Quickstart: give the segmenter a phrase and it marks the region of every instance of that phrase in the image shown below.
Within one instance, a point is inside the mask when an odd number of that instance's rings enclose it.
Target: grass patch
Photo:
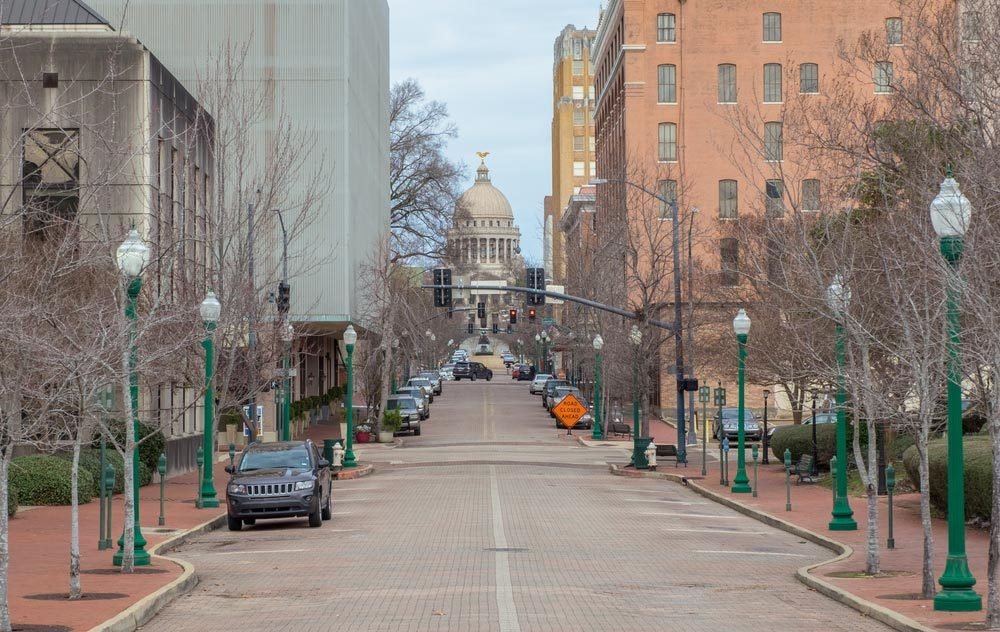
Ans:
[[[863,498],[867,496],[866,491],[859,474],[857,470],[852,469],[848,471],[848,496],[852,497]],[[917,486],[911,482],[905,468],[901,467],[896,467],[896,486],[893,494],[909,493],[917,490]],[[835,483],[835,478],[827,474],[822,476],[818,479],[816,484],[832,491]]]

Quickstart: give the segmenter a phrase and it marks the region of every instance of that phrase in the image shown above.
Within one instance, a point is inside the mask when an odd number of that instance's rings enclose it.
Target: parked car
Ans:
[[[724,436],[728,437],[732,440],[738,438],[738,408],[734,407],[722,408],[722,416],[716,413],[713,425],[713,434],[720,442]],[[748,409],[744,409],[744,436],[747,441],[760,441],[762,437],[762,430],[755,415]]]
[[[551,407],[551,403],[550,399],[556,388],[560,386],[568,386],[570,385],[569,381],[563,379],[551,378],[545,382],[542,392],[542,405],[548,411]]]
[[[513,379],[520,381],[532,381],[536,374],[533,366],[526,364],[522,364],[516,366],[512,373]]]
[[[253,443],[244,449],[236,465],[227,465],[225,469],[231,476],[226,488],[227,521],[229,530],[238,532],[244,524],[253,525],[257,519],[270,518],[308,517],[309,527],[320,527],[323,520],[332,519],[332,480],[329,462],[323,459],[312,440],[284,442]]]
[[[817,413],[815,417],[811,416],[808,418],[802,420],[801,424],[807,426],[815,424],[820,425],[836,424],[837,420],[837,416],[835,412],[826,412],[822,413]],[[768,432],[769,441],[780,428],[789,426],[779,426],[769,425]]]
[[[573,427],[575,429],[591,429],[593,426],[593,418],[591,412],[591,407],[582,393],[578,388],[570,386],[562,386],[556,388],[555,393],[549,398],[553,401],[550,410],[550,416],[556,419],[556,427],[561,428],[565,427],[558,419],[552,410],[568,394],[572,394],[587,408],[588,412],[583,415]]]
[[[506,367],[510,367],[516,362],[516,358],[510,353],[506,353],[502,355],[502,359]]]
[[[428,403],[433,403],[434,399],[434,388],[433,384],[429,379],[421,377],[413,377],[408,380],[407,386],[415,386],[423,389],[428,399]]]
[[[430,370],[432,371],[423,371],[418,374],[418,377],[426,379],[430,381],[433,388],[433,395],[442,395],[442,380],[439,371]]]
[[[485,379],[488,381],[492,379],[493,375],[492,371],[479,362],[460,362],[455,365],[453,372],[456,381],[463,379],[469,379],[473,381],[477,379]]]
[[[416,399],[419,412],[422,420],[429,418],[429,402],[426,394],[422,388],[414,386],[406,386],[397,388],[396,395],[407,395]]]
[[[414,397],[394,395],[389,397],[386,402],[386,410],[399,410],[402,420],[402,424],[398,432],[409,432],[415,436],[420,436],[420,425],[421,417],[417,402]]]
[[[567,384],[561,384],[554,387],[548,396],[549,406],[546,408],[549,410],[550,416],[555,417],[553,410],[556,405],[568,394],[572,393],[578,399],[582,402],[585,402],[585,398],[577,387]]]
[[[551,374],[542,373],[538,373],[533,378],[529,387],[529,393],[534,394],[542,394],[545,382],[553,377]]]
[[[439,375],[441,379],[445,381],[449,381],[454,379],[453,373],[454,363],[445,363],[438,371]]]

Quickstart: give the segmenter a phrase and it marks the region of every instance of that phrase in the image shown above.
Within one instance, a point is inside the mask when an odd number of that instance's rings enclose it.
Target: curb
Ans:
[[[374,465],[370,463],[368,464],[347,470],[342,470],[336,474],[336,480],[350,480],[360,478],[372,474],[374,471]]]
[[[225,523],[225,513],[164,541],[151,548],[150,553],[153,558],[174,563],[183,569],[180,576],[165,586],[153,592],[114,617],[92,628],[89,632],[133,632],[153,618],[161,610],[178,597],[191,591],[199,582],[193,565],[182,560],[161,555],[180,546],[189,540],[219,527]]]
[[[799,568],[796,572],[796,577],[800,582],[833,600],[850,607],[869,617],[901,632],[934,632],[933,628],[928,627],[910,618],[875,603],[863,599],[810,573],[829,564],[839,562],[853,555],[854,551],[850,546],[733,500],[706,488],[682,475],[668,473],[626,470],[616,464],[609,464],[609,470],[613,475],[635,478],[653,478],[680,483],[706,498],[728,507],[760,522],[802,538],[837,554],[835,558]]]

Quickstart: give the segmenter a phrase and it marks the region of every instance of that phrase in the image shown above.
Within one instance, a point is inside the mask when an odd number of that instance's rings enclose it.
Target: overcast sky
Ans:
[[[393,82],[409,77],[417,78],[429,97],[447,103],[452,120],[458,125],[459,137],[448,147],[450,157],[467,165],[467,185],[473,182],[478,161],[475,151],[491,151],[488,161],[494,185],[505,193],[514,209],[515,219],[521,228],[523,255],[541,264],[543,198],[551,191],[551,159],[552,73],[554,40],[566,24],[595,28],[600,0],[389,0],[391,20],[391,73]]]

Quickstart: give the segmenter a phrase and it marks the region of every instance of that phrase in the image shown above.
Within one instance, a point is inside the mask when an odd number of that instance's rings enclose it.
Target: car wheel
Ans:
[[[243,523],[242,519],[232,517],[227,515],[227,526],[230,531],[241,531]]]
[[[471,381],[476,381],[476,377],[474,373],[471,377]]]
[[[493,375],[491,371],[487,376],[487,381],[491,381]]]
[[[321,516],[323,520],[328,520],[332,519],[332,485],[329,491],[325,505],[322,511],[322,516]]]
[[[256,519],[243,519],[243,522],[245,525],[252,526],[256,524]]]
[[[322,511],[319,500],[317,500],[315,510],[311,511],[308,517],[308,526],[311,528],[321,527],[322,523]]]
[[[421,434],[421,430],[422,429],[418,428],[413,432],[414,436],[420,436]]]

